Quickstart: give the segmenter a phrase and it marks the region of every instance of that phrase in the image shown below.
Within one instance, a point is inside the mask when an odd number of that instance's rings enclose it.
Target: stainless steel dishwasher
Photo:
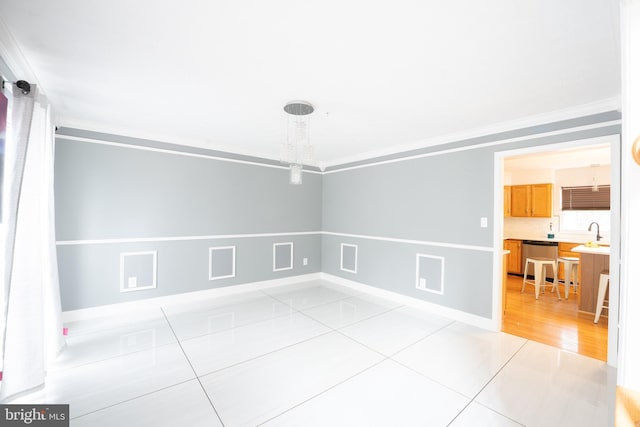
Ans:
[[[522,270],[524,275],[525,260],[529,257],[538,257],[556,259],[557,261],[558,253],[558,242],[546,241],[523,240],[522,249]],[[553,279],[553,273],[550,268],[545,268],[546,278]],[[533,278],[533,272],[531,267],[527,274],[529,278]]]

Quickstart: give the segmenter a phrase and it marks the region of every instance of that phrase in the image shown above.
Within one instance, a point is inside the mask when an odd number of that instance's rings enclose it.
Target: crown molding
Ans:
[[[439,145],[520,129],[601,113],[612,111],[621,111],[621,96],[616,96],[598,101],[573,107],[549,112],[491,125],[424,139],[418,141],[400,145],[387,149],[375,150],[360,154],[341,158],[331,161],[324,162],[324,166],[328,168],[374,159]]]
[[[147,140],[151,141],[203,149],[237,155],[252,157],[279,162],[279,158],[260,152],[249,150],[244,150],[196,138],[187,138],[180,136],[152,133],[154,132],[144,132],[134,131],[128,128],[107,126],[103,124],[87,121],[79,120],[63,116],[61,116],[57,126],[63,127],[120,136],[134,139]]]

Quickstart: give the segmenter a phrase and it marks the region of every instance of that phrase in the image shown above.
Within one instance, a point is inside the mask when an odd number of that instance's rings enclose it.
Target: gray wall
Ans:
[[[285,277],[321,271],[486,318],[491,318],[493,225],[494,214],[494,152],[621,133],[619,124],[547,137],[539,133],[619,119],[619,113],[611,112],[413,151],[405,155],[434,154],[424,157],[346,170],[339,170],[383,160],[402,158],[403,154],[333,168],[325,175],[305,173],[303,186],[290,186],[286,169],[129,148],[133,145],[218,157],[222,153],[72,129],[62,129],[56,140],[56,226],[63,310],[69,310]],[[121,253],[157,251],[157,288],[133,292],[120,293],[120,257]],[[442,294],[416,289],[416,254],[445,259]],[[236,246],[236,277],[209,281],[208,248],[214,246]],[[273,243],[294,242],[294,269],[273,272]],[[358,245],[357,273],[346,272],[340,268],[340,243]],[[84,136],[125,145],[117,146],[71,140],[68,136]],[[206,238],[212,236],[277,233],[273,236]],[[521,141],[487,146],[477,145],[522,136]],[[488,228],[479,228],[480,217],[488,217]],[[424,271],[424,278],[440,277],[439,272]],[[440,261],[422,262],[422,266],[438,266]],[[463,147],[475,148],[454,152],[443,151]],[[231,154],[231,159],[255,161]]]
[[[509,133],[508,137],[527,136],[524,140],[454,152],[444,151],[505,139],[502,134],[428,148],[411,155],[431,153],[435,155],[353,169],[346,168],[366,164],[362,162],[335,168],[335,172],[323,175],[323,231],[339,235],[324,235],[322,246],[322,271],[359,282],[487,318],[491,317],[493,274],[492,270],[493,226],[494,216],[503,214],[502,209],[494,213],[494,152],[564,142],[620,133],[620,126],[616,125],[552,136],[536,136],[536,132],[544,132],[619,118],[619,113],[613,112]],[[445,268],[443,294],[416,289],[416,257],[418,253],[433,257],[443,257]],[[340,243],[358,244],[358,269],[356,274],[340,270]],[[488,217],[488,228],[480,228],[480,217]],[[396,156],[373,160],[368,163],[401,157]],[[393,238],[420,242],[396,242]],[[426,272],[426,276],[435,276],[436,272]]]
[[[284,169],[162,152],[129,148],[135,145],[149,146],[146,141],[127,141],[124,147],[68,139],[63,132],[56,137],[55,180],[56,214],[56,231],[63,310],[69,310],[310,273],[321,271],[320,234],[287,235],[202,239],[207,236],[276,233],[311,233],[321,230],[322,176],[305,172],[302,187],[288,184],[288,171]],[[120,253],[157,251],[157,288],[120,293]],[[209,281],[209,246],[236,246],[236,277]],[[294,242],[294,269],[273,273],[272,258],[273,243]],[[119,139],[99,134],[108,142]],[[308,258],[308,265],[303,266],[302,257]],[[124,243],[112,239],[126,239]],[[95,132],[85,136],[96,137]]]

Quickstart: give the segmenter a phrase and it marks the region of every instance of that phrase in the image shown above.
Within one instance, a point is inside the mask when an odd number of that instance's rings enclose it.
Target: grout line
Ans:
[[[113,359],[118,358],[131,356],[131,355],[147,351],[154,349],[157,349],[177,343],[172,341],[167,343],[148,347],[133,351],[125,353],[117,354],[101,359],[93,360],[85,362],[80,364],[57,368],[53,365],[53,369],[48,369],[46,373],[60,373],[68,370],[77,368],[82,367],[96,363],[103,362]]]
[[[184,356],[192,370],[195,376],[195,378],[198,382],[211,406],[219,420],[222,426],[224,427],[224,423],[221,418],[212,401],[196,372],[181,343],[177,336],[164,311],[164,309],[160,308],[166,320],[169,325],[169,327],[174,335],[181,350]]]
[[[511,361],[522,349],[530,340],[525,340],[525,341],[500,368],[496,372],[484,385],[471,399],[467,405],[452,419],[449,425],[455,421],[465,409],[469,407],[471,403],[475,401],[475,400],[482,392],[498,375]],[[509,419],[512,419],[496,411],[493,411]],[[483,406],[480,402],[475,402]]]
[[[391,354],[389,357],[392,358],[399,354],[400,352],[404,351],[410,347],[426,339],[456,323],[455,319],[450,322],[432,331],[426,335],[415,341],[403,347],[399,350]]]
[[[285,300],[279,299],[276,295],[272,295],[266,292],[266,290],[259,290],[266,295],[279,302],[288,306],[292,309],[299,312],[303,310],[307,310],[345,300],[351,298],[359,296],[364,294],[363,292],[357,293],[359,294],[351,295],[347,294],[348,296],[329,301],[303,308],[295,308]],[[338,292],[347,293],[325,286],[321,285],[319,286],[315,286],[312,288],[321,287],[329,289],[334,290]],[[298,290],[308,289],[312,287],[306,288],[301,288]],[[283,286],[288,286],[287,284]]]
[[[298,407],[339,386],[373,368],[387,360],[383,359],[378,362],[373,364],[358,372],[348,377],[326,389],[314,395],[303,401],[298,403],[282,412],[260,423],[255,427],[261,426],[289,412]]]
[[[245,324],[229,327],[215,331],[182,338],[182,339],[178,338],[177,337],[178,341],[182,342],[197,338],[201,338],[206,336],[213,335],[229,331],[235,329],[255,325],[259,323],[284,317],[289,316],[292,312],[286,312],[275,316],[257,320],[249,322]],[[290,308],[292,307],[286,307],[296,312],[297,310]]]
[[[121,404],[129,402],[147,396],[152,395],[158,392],[165,390],[193,381],[196,378],[193,378],[183,381],[164,387],[130,398],[120,402],[114,403],[104,407],[96,409],[86,413],[69,418],[73,420],[104,410],[121,405]]]
[[[237,362],[230,365],[219,368],[202,374],[198,377],[202,377],[217,373],[224,370],[241,365],[248,362],[256,360],[261,358],[278,352],[292,347],[315,339],[332,333],[335,331],[331,330],[307,338],[301,341],[289,344],[283,347],[278,348],[270,351],[266,353],[255,356],[248,359]]]
[[[525,427],[527,426],[518,421],[487,406],[481,403],[474,400],[473,400],[467,404],[464,409],[460,411],[460,413],[456,415],[456,416],[448,425],[449,427],[454,420],[458,418],[458,417],[465,409],[471,405],[471,403],[475,403],[492,412],[511,421],[520,426]]]
[[[304,312],[303,310],[309,310],[318,307],[341,301],[361,295],[370,295],[365,293],[358,293],[360,294],[350,296],[314,306],[309,307],[302,309],[296,309],[292,307],[291,308],[299,313],[320,324],[330,329],[330,332],[335,332],[363,346],[372,351],[381,355],[386,358],[388,358],[388,356],[356,340],[340,331],[342,329],[364,321],[383,314],[394,310],[404,306],[405,305],[400,305],[389,309],[381,313],[375,314],[371,316],[341,327],[337,329],[319,320]],[[274,296],[268,295],[280,302],[284,302],[278,299]]]
[[[300,312],[303,315],[313,320],[330,329],[332,334],[334,332],[372,351],[384,357],[383,361],[389,357],[379,351],[372,348],[367,345],[360,342],[338,330],[312,317],[306,313]]]
[[[440,382],[409,366],[393,358],[389,357],[389,361],[390,360],[417,374],[427,379],[432,382],[450,390],[463,397],[466,399],[469,399],[469,397],[447,385]],[[470,400],[469,404],[472,401]]]

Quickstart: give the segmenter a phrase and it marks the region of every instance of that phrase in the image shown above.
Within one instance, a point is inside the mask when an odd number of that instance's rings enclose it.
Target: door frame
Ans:
[[[611,148],[611,230],[610,276],[609,295],[611,302],[609,312],[607,362],[610,366],[616,367],[618,355],[618,325],[620,290],[620,246],[621,208],[620,204],[621,150],[621,134],[603,136],[570,141],[561,143],[533,146],[494,152],[494,218],[493,293],[492,316],[495,331],[501,331],[503,314],[502,309],[503,287],[502,283],[504,224],[503,210],[504,198],[504,159],[513,156],[595,145],[609,143]]]

